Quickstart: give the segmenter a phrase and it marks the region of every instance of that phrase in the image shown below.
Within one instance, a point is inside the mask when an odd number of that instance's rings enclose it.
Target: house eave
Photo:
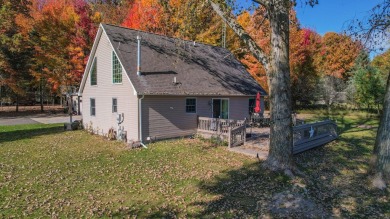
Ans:
[[[222,96],[241,97],[252,97],[257,95],[255,94],[228,94],[210,93],[206,93],[208,94],[202,93],[182,93],[178,94],[170,93],[138,93],[138,95],[153,96],[204,96],[208,97],[217,96]],[[268,96],[268,94],[261,94],[261,96]]]

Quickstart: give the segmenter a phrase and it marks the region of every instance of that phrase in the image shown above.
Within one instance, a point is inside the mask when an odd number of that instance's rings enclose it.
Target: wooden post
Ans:
[[[77,115],[81,115],[80,106],[80,96],[77,96],[78,100],[77,105],[78,103],[77,110]]]
[[[243,129],[244,136],[243,140],[244,138],[244,143],[242,144],[245,144],[246,140],[246,126],[244,126],[244,131]]]
[[[243,133],[244,131],[244,135],[243,138],[244,136],[243,140],[244,140],[243,144],[245,145],[246,139],[246,130],[247,118],[244,119],[244,125],[243,123],[244,129]]]
[[[231,139],[231,131],[232,129],[229,125],[228,130],[228,147],[231,148],[231,142],[232,144]]]

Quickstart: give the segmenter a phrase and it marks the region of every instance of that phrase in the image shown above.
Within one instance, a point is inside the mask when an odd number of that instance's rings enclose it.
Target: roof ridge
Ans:
[[[203,42],[196,41],[183,39],[181,38],[169,36],[161,34],[149,32],[142,30],[127,27],[111,24],[105,23],[101,23],[101,24],[115,27],[120,28],[136,31],[137,31],[148,34],[153,35],[155,35],[161,37],[165,37],[176,40],[182,40],[191,43],[196,42],[196,44],[201,44],[206,46],[219,48],[224,50],[228,51],[228,52],[233,54],[229,49],[214,45],[205,43]]]

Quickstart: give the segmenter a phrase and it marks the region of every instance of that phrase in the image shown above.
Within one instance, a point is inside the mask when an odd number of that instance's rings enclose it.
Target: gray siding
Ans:
[[[212,98],[222,98],[220,97],[195,97],[197,100],[197,113],[186,113],[185,108],[186,100],[186,96],[146,96],[142,101],[142,130],[143,140],[145,141],[147,137],[151,137],[153,139],[160,139],[169,138],[192,135],[196,133],[197,123],[197,116],[206,117],[212,117]],[[221,97],[229,99],[229,118],[242,120],[249,117],[249,97]]]
[[[124,113],[124,121],[121,125],[127,133],[128,140],[138,140],[138,99],[134,92],[133,88],[128,79],[128,78],[123,70],[122,80],[122,84],[112,84],[112,47],[104,31],[99,41],[95,55],[97,58],[97,86],[91,86],[90,80],[90,76],[87,77],[86,83],[83,92],[83,99],[82,103],[83,115],[83,121],[84,125],[92,125],[95,130],[98,130],[98,134],[102,135],[106,135],[111,127],[117,130],[116,113],[112,113],[112,98],[117,98],[118,102],[118,113]],[[90,116],[90,98],[95,98],[96,102],[96,116]],[[92,56],[91,59],[93,61]]]
[[[145,96],[142,102],[142,119],[143,141],[148,137],[159,139],[170,138],[190,135],[196,133],[197,119],[197,114],[193,113],[185,113],[185,97],[163,96]]]

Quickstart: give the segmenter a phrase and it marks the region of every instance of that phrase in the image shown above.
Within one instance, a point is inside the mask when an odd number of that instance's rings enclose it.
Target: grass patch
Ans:
[[[377,124],[375,117],[366,120],[358,115],[346,114],[343,121],[351,127],[344,129],[339,139],[325,146],[301,154],[295,157],[295,162],[303,175],[292,180],[280,173],[272,173],[263,169],[257,160],[227,151],[226,147],[218,146],[196,139],[184,139],[158,142],[150,145],[148,149],[129,150],[123,143],[105,140],[99,136],[91,135],[83,131],[64,132],[61,125],[33,125],[0,127],[0,218],[16,217],[127,217],[136,215],[140,217],[244,217],[257,217],[269,214],[268,210],[272,205],[274,195],[283,191],[292,191],[299,185],[306,197],[323,207],[327,214],[339,217],[390,217],[389,191],[378,192],[367,187],[367,172]],[[374,128],[357,127],[364,121]],[[311,115],[314,120],[321,115],[316,113]],[[337,121],[342,126],[341,117]]]

